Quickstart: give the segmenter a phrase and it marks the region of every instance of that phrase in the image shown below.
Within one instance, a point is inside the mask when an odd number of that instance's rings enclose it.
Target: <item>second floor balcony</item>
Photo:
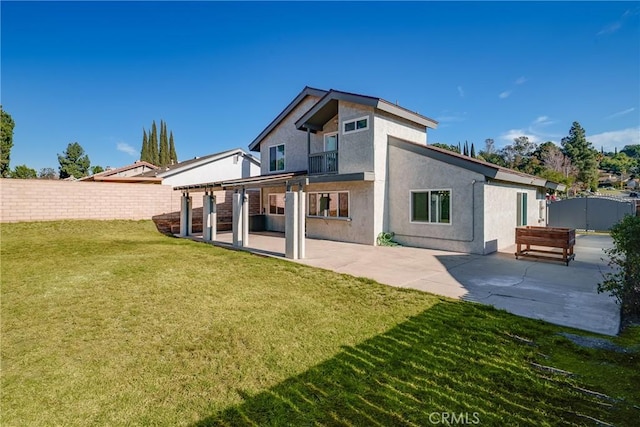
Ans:
[[[338,153],[337,149],[332,151],[329,151],[311,154],[309,155],[308,174],[338,174]]]

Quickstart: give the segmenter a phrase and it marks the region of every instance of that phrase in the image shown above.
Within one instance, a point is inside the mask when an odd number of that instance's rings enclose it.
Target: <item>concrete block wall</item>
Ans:
[[[53,180],[0,179],[0,222],[42,221],[72,219],[95,219],[99,220],[122,219],[134,220],[149,219],[156,215],[180,210],[180,193],[173,191],[171,187],[151,184],[110,183],[98,182],[80,182]]]

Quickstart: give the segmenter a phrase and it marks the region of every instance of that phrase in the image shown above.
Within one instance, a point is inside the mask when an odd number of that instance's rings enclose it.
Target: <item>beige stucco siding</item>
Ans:
[[[396,232],[396,240],[404,245],[463,252],[484,253],[483,226],[483,175],[438,161],[394,146],[389,146],[389,186],[388,190],[389,226],[386,231]],[[415,223],[411,221],[411,190],[451,190],[451,224]]]
[[[306,170],[308,166],[307,135],[306,132],[298,130],[295,126],[295,122],[317,102],[318,98],[310,96],[308,96],[260,143],[261,173],[263,175],[274,173],[292,172]],[[269,171],[270,164],[269,147],[281,144],[285,144],[285,171]]]
[[[349,191],[349,219],[306,217],[306,237],[374,245],[372,212],[373,200],[373,186],[371,182],[356,181],[354,182],[341,182],[322,184],[313,184],[306,187],[305,191],[308,193],[328,191]],[[308,195],[304,201],[308,204]]]
[[[517,225],[517,192],[527,192],[527,225],[538,226],[545,226],[545,209],[540,210],[540,201],[545,208],[544,201],[535,187],[523,187],[496,182],[485,184],[484,225],[487,252],[492,252],[488,249],[492,247],[496,250],[501,250],[515,244],[515,229]]]
[[[372,124],[373,116],[373,108],[351,103],[341,101],[339,104],[339,119],[340,123],[339,146],[339,173],[344,174],[368,171],[369,172],[374,170],[374,150],[373,146],[374,136],[374,128]],[[368,129],[366,130],[344,134],[343,131],[345,121],[356,119],[363,117],[368,117]]]

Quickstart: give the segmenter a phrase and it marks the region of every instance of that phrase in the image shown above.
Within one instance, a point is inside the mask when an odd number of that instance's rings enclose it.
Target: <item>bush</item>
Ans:
[[[615,247],[603,250],[610,258],[608,265],[615,268],[614,272],[603,273],[604,281],[598,284],[598,293],[607,292],[616,298],[622,309],[623,318],[632,321],[640,320],[640,217],[628,215],[621,221],[612,227],[611,232]]]

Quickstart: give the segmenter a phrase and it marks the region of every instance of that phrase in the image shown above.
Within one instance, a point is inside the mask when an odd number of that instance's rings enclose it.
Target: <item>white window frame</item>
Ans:
[[[336,137],[336,151],[338,150],[339,142],[339,132],[335,131],[337,132],[329,132],[324,134],[323,139],[323,146],[324,152],[331,151],[335,151],[333,150],[327,150],[327,144],[326,137],[335,135]]]
[[[364,131],[368,130],[370,127],[370,116],[368,116],[370,115],[364,116],[353,119],[345,120],[341,123],[342,135],[345,135]],[[358,129],[357,126],[357,122],[363,120],[366,119],[367,121],[366,127]],[[345,128],[348,123],[354,123],[354,130],[346,131]]]
[[[268,162],[269,172],[282,172],[286,170],[286,144],[284,143],[279,143],[281,144],[276,144],[268,146]],[[283,169],[277,169],[277,157],[276,160],[276,169],[271,169],[271,148],[276,147],[276,157],[278,152],[277,147],[282,146],[283,146],[283,157],[284,155],[283,162]]]
[[[268,193],[267,198],[267,215],[274,216],[284,216],[286,212],[286,208],[285,193]],[[271,205],[270,200],[271,196],[282,196],[283,202],[284,204],[283,209],[285,209],[282,214],[277,213],[277,203],[276,206],[276,213],[271,213],[271,209],[270,211]]]
[[[452,207],[453,203],[453,192],[451,188],[436,188],[434,189],[418,189],[410,190],[409,199],[409,222],[413,224],[430,225],[447,226],[451,226],[453,223],[453,211]],[[445,191],[449,192],[449,222],[431,222],[431,210],[429,210],[429,221],[418,221],[413,219],[413,193],[429,193],[428,198],[430,202],[432,192],[439,192],[441,191]]]
[[[346,190],[328,190],[324,191],[320,190],[319,191],[307,192],[307,218],[317,218],[335,220],[351,220],[351,200],[350,191]],[[309,200],[312,196],[312,195],[316,197],[316,209],[319,205],[318,195],[326,194],[330,194],[333,193],[337,193],[338,195],[342,193],[347,194],[348,202],[348,208],[347,206],[349,216],[338,216],[335,217],[322,215],[311,215],[309,212],[309,208],[310,204]],[[339,200],[338,198],[338,215],[339,215]]]
[[[528,225],[528,192],[517,192],[516,211],[516,226],[520,227]]]

